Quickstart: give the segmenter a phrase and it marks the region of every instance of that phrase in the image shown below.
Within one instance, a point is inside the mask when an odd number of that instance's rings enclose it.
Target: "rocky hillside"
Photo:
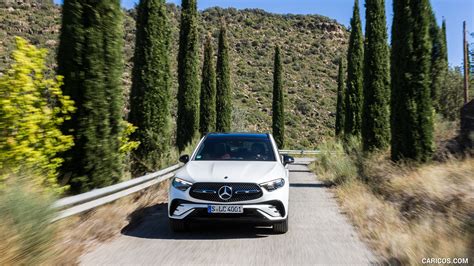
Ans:
[[[288,93],[287,102],[287,128],[288,148],[313,148],[324,138],[333,134],[336,89],[337,61],[346,51],[348,32],[343,26],[328,18],[316,15],[278,15],[268,13],[262,10],[248,9],[244,10],[213,8],[201,12],[201,34],[203,38],[209,30],[217,38],[220,17],[224,17],[227,23],[231,46],[232,72],[232,81],[234,89],[234,131],[271,131],[272,70],[273,66],[273,49],[275,44],[279,44],[282,49],[285,87]],[[13,47],[14,36],[24,37],[36,45],[50,50],[48,62],[53,70],[55,65],[54,60],[60,26],[60,7],[52,4],[50,0],[5,0],[0,3],[0,73],[8,64],[8,55]],[[125,44],[126,68],[124,74],[124,84],[127,92],[130,86],[131,59],[133,55],[134,39],[134,19],[135,11],[126,9],[125,30]],[[171,23],[173,28],[173,45],[171,55],[175,69],[178,43],[179,9],[176,5],[169,5]],[[173,85],[175,92],[178,85],[175,78]]]

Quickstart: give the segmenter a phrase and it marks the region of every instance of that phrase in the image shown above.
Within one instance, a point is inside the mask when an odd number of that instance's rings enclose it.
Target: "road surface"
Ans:
[[[152,207],[151,214],[144,218],[143,222],[133,229],[123,231],[118,238],[98,246],[91,252],[81,257],[81,264],[86,265],[109,264],[138,265],[303,265],[326,264],[352,264],[365,265],[377,262],[375,256],[358,238],[355,230],[344,215],[340,213],[336,202],[331,193],[308,169],[305,165],[311,159],[297,159],[295,165],[290,166],[290,220],[288,233],[281,235],[273,235],[270,229],[238,225],[228,225],[219,227],[195,228],[194,231],[178,234],[171,232],[168,226],[165,203]]]

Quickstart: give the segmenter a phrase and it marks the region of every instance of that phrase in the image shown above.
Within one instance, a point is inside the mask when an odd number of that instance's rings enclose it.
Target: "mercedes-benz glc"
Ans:
[[[275,233],[287,233],[288,227],[289,174],[287,164],[295,162],[291,156],[280,155],[276,144],[271,134],[229,133],[209,133],[200,142],[192,155],[184,155],[180,157],[180,161],[185,164],[176,174],[170,185],[169,194],[168,214],[171,228],[175,231],[182,231],[186,229],[188,224],[194,222],[220,222],[224,221],[241,222],[247,222],[257,225],[270,225]]]

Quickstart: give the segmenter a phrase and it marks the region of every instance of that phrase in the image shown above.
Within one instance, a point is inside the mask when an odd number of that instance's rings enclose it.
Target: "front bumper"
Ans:
[[[218,202],[211,200],[204,200],[195,198],[190,195],[190,189],[183,191],[177,189],[170,184],[169,190],[168,207],[168,215],[170,219],[200,221],[212,221],[251,222],[257,224],[270,224],[281,221],[286,219],[288,214],[289,186],[288,180],[286,180],[285,185],[275,191],[269,192],[264,189],[262,195],[258,198],[244,201],[224,202]],[[244,211],[242,214],[212,214],[207,211],[209,205],[238,205],[243,207]]]
[[[199,203],[178,199],[174,199],[169,205],[169,218],[179,220],[183,220],[196,222],[205,221],[216,221],[223,222],[227,221],[232,222],[246,222],[260,224],[271,224],[286,219],[287,213],[285,206],[281,201],[276,200],[251,204],[244,204],[236,202],[229,204],[220,204],[211,202],[207,203]],[[232,213],[228,214],[216,213],[208,213],[208,205],[239,205],[243,207],[243,213],[236,214]]]

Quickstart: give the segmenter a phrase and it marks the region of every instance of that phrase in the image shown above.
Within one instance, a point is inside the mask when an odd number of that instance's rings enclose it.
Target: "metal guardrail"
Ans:
[[[55,221],[87,211],[114,201],[118,199],[144,189],[161,182],[174,176],[175,172],[182,166],[179,163],[165,169],[120,183],[99,189],[93,190],[89,192],[73,196],[60,199],[53,204],[53,208],[60,209],[56,217],[53,221]]]
[[[53,204],[53,208],[60,210],[53,222],[87,211],[114,201],[131,194],[142,190],[168,179],[174,176],[175,172],[183,165],[180,164],[176,164],[165,169],[120,183],[110,186],[73,196],[63,198],[57,201]],[[280,154],[289,154],[310,155],[319,154],[319,151],[295,150],[280,150]]]
[[[318,150],[280,150],[279,152],[282,154],[286,154],[301,155],[316,155],[322,153]]]

